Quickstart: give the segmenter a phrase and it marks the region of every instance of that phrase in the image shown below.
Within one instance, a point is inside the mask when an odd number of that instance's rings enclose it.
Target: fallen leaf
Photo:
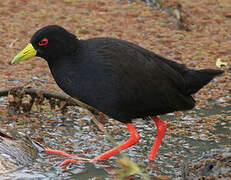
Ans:
[[[227,66],[228,64],[229,63],[222,61],[219,57],[216,62],[216,66],[220,68],[223,66]]]

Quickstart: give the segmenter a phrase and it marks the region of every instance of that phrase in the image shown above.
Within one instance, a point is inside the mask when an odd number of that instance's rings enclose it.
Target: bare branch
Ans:
[[[36,88],[28,88],[18,87],[16,88],[8,88],[0,89],[0,97],[3,96],[9,96],[7,95],[12,93],[11,92],[16,90],[17,91],[21,91],[26,94],[28,94],[33,97],[38,97],[42,95],[44,98],[51,99],[51,98],[58,99],[64,101],[68,101],[69,105],[77,106],[81,107],[85,109],[87,109],[93,113],[99,114],[101,112],[96,109],[80,101],[75,98],[75,99],[69,96],[65,95],[52,91],[44,90]]]

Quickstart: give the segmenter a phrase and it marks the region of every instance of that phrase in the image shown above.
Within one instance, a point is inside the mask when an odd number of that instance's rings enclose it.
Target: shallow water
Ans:
[[[226,117],[231,115],[230,111],[231,105],[224,107],[216,105],[212,106],[215,102],[210,102],[212,108],[208,109],[203,109],[195,108],[194,110],[177,115],[173,113],[160,117],[167,123],[168,127],[166,135],[163,141],[154,165],[150,166],[147,157],[152,145],[156,131],[154,123],[151,121],[136,120],[134,123],[141,137],[140,143],[124,151],[135,162],[150,176],[166,175],[173,178],[182,176],[182,172],[183,166],[192,160],[201,157],[207,151],[227,145],[230,145],[230,136],[231,122]],[[80,156],[92,158],[97,155],[111,148],[112,144],[107,139],[103,133],[91,122],[87,116],[79,117],[75,111],[79,111],[74,108],[69,111],[70,117],[63,116],[59,113],[52,111],[46,111],[46,114],[40,113],[32,113],[29,115],[37,117],[40,121],[42,128],[32,129],[25,126],[24,132],[26,129],[28,134],[32,137],[39,134],[43,137],[45,144],[55,149],[64,150],[73,150],[72,154]],[[93,179],[97,177],[104,179],[111,179],[116,166],[115,160],[119,157],[113,157],[104,164],[75,164],[66,169],[61,168],[56,165],[62,162],[63,158],[57,156],[44,154],[40,153],[40,157],[26,166],[15,171],[1,176],[1,179],[76,179]],[[113,136],[117,143],[124,141],[130,134],[125,130],[126,126],[110,119],[105,125],[109,133]],[[19,130],[22,131],[22,126]],[[48,117],[49,121],[46,120]]]

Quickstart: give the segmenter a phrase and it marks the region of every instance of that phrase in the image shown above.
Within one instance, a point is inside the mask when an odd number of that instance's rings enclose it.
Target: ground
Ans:
[[[32,1],[22,0],[14,1],[8,0],[0,1],[0,31],[1,35],[0,42],[0,87],[3,88],[20,86],[33,87],[56,91],[63,93],[55,83],[51,75],[46,62],[36,57],[28,61],[13,65],[9,64],[10,60],[27,44],[35,31],[44,26],[52,24],[57,24],[64,27],[69,31],[77,35],[78,38],[85,39],[93,37],[115,37],[130,41],[170,59],[186,64],[190,68],[216,68],[216,62],[219,57],[223,61],[228,62],[228,66],[224,67],[225,72],[223,76],[218,78],[198,92],[195,96],[197,103],[197,108],[202,108],[211,109],[213,104],[207,104],[208,100],[223,107],[228,107],[231,100],[230,94],[231,86],[230,80],[231,44],[231,5],[230,0],[193,0],[189,1],[185,0],[171,0],[159,1],[161,6],[155,7],[147,6],[144,2],[138,1],[129,2],[125,0],[62,0],[58,1],[52,0],[36,0]],[[38,121],[34,116],[26,121],[23,115],[10,117],[7,114],[6,106],[0,106],[1,126],[6,126],[10,124],[13,128],[19,126],[23,129],[23,123],[31,121],[34,122],[29,126],[41,130],[40,124],[36,125]],[[207,128],[213,129],[216,123],[218,123],[217,118],[221,117],[228,122],[231,120],[230,109],[226,108],[225,112],[203,117],[197,121],[202,122],[195,125],[194,130],[200,128],[201,124],[205,127],[204,134],[206,134]],[[188,135],[195,135],[199,136],[199,133],[194,134],[188,129],[179,130],[175,128],[176,124],[172,122],[168,123],[169,134]],[[182,112],[177,112],[174,114],[177,118],[182,116]],[[191,119],[198,115],[192,114],[189,115]],[[49,121],[56,121],[55,119],[49,118],[45,118]],[[183,124],[187,129],[187,123]],[[181,15],[177,18],[177,13]],[[6,100],[1,99],[2,102]]]

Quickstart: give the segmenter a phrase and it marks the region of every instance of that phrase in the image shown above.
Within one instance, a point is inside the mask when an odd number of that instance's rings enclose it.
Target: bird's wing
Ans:
[[[100,43],[95,45],[94,61],[100,64],[108,78],[108,83],[113,82],[118,87],[119,99],[118,107],[127,112],[137,110],[140,114],[142,110],[144,114],[148,111],[152,111],[152,109],[158,111],[162,114],[167,110],[172,111],[180,109],[185,103],[184,95],[180,94],[185,85],[183,77],[179,72],[169,65],[158,56],[151,52],[126,41],[115,39],[103,39]]]

